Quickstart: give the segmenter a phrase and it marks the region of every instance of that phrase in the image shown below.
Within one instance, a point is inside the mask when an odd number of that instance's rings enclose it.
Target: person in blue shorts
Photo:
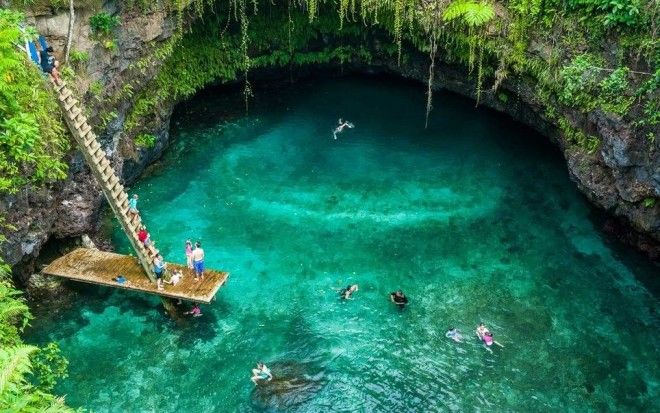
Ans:
[[[163,290],[163,278],[166,267],[166,265],[160,253],[154,260],[153,264],[154,266],[154,271],[157,281],[157,286],[158,290]]]
[[[193,265],[195,273],[195,281],[202,280],[204,279],[204,255],[205,257],[204,251],[201,247],[201,243],[196,241],[195,248],[192,254]]]

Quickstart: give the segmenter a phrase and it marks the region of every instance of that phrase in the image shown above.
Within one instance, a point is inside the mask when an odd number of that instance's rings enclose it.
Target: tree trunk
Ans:
[[[67,64],[69,59],[70,52],[72,40],[74,20],[74,0],[69,0],[69,12],[70,12],[68,28],[67,39],[65,50],[64,64]]]

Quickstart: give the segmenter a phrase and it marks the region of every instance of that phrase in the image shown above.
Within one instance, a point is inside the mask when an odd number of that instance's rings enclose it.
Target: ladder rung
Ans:
[[[69,97],[67,100],[70,102],[64,102],[64,108],[66,112],[67,112],[78,103],[78,102],[79,101],[74,98]]]
[[[95,141],[90,144],[92,145],[89,145],[90,151],[90,153],[95,154],[101,146],[97,141]]]
[[[86,125],[86,117],[85,119],[83,115],[83,118],[77,122],[76,123],[76,119],[72,119],[74,122],[75,129],[80,131],[81,130],[82,130],[83,125]]]
[[[144,248],[143,244],[139,239],[137,233],[137,231],[133,231],[131,230],[130,232],[133,239],[137,241],[139,246],[142,246],[140,247]]]
[[[112,177],[108,180],[107,183],[107,187],[112,193],[117,186],[117,185],[121,185],[119,179],[117,179],[113,174]],[[114,177],[115,177],[115,179],[113,179],[111,178]]]
[[[103,158],[104,160],[105,158],[105,152],[99,147],[96,151],[92,153],[93,158],[96,160],[100,167]]]
[[[115,187],[115,191],[111,191],[112,195],[115,200],[117,200],[119,195],[123,190],[123,187],[120,183],[119,185]]]
[[[69,115],[71,119],[75,119],[76,117],[82,113],[82,109],[81,111],[80,107],[74,107],[69,113]]]
[[[111,193],[118,182],[106,181],[105,182],[106,187]]]
[[[81,125],[87,122],[87,119],[84,114],[80,113],[77,113],[75,117],[72,117],[72,120],[77,123],[79,122]],[[82,128],[80,128],[77,130],[82,130]]]
[[[60,80],[60,84],[59,85],[55,84],[55,88],[58,92],[66,88],[66,83],[62,80]]]
[[[106,158],[105,158],[101,160],[99,164],[100,170],[103,172],[109,165],[110,167],[110,161]],[[99,146],[100,148],[100,145]]]
[[[104,175],[104,178],[107,183],[110,184],[114,185],[119,182],[119,178],[116,175],[112,174],[106,174],[108,175]]]
[[[88,123],[85,127],[85,124],[81,130],[80,131],[80,136],[84,138],[92,129],[90,125],[89,127]]]
[[[100,174],[103,176],[107,176],[109,174],[114,174],[114,172],[112,169],[112,168],[109,163],[110,162],[106,163],[102,161],[100,166],[99,167]]]
[[[65,101],[68,97],[72,95],[72,91],[69,89],[64,89],[62,93],[58,96],[61,101]]]

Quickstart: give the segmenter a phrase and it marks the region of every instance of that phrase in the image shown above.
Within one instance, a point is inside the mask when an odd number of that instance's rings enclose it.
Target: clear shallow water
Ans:
[[[86,286],[70,308],[39,316],[27,338],[33,342],[57,341],[70,361],[70,377],[57,387],[71,405],[103,411],[540,411],[653,410],[658,403],[658,302],[649,288],[656,290],[657,267],[605,241],[591,218],[593,213],[571,183],[559,154],[536,134],[496,114],[472,108],[472,103],[451,95],[437,94],[431,128],[423,130],[424,95],[421,86],[362,78],[300,83],[289,88],[261,90],[248,118],[241,115],[241,97],[227,92],[208,92],[184,108],[173,130],[174,143],[159,166],[135,186],[146,223],[168,260],[183,261],[183,241],[187,238],[203,241],[209,266],[231,271],[230,281],[201,318],[178,324],[163,315],[156,298]],[[255,389],[248,376],[256,360],[266,361],[280,382]],[[490,353],[472,337],[477,322],[484,321],[504,346]],[[411,299],[410,307],[401,313],[388,302],[388,292],[401,287]],[[340,303],[334,290],[350,282],[361,285],[353,301]],[[340,114],[357,125],[333,141],[330,131]],[[449,326],[461,328],[469,340],[459,345],[443,337]],[[127,242],[115,231],[119,251],[128,251]]]

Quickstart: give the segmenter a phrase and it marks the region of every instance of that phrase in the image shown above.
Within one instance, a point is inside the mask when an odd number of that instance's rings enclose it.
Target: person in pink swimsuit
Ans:
[[[187,263],[187,265],[189,269],[193,269],[193,261],[192,257],[193,255],[193,251],[192,244],[190,240],[185,241],[185,252]]]

